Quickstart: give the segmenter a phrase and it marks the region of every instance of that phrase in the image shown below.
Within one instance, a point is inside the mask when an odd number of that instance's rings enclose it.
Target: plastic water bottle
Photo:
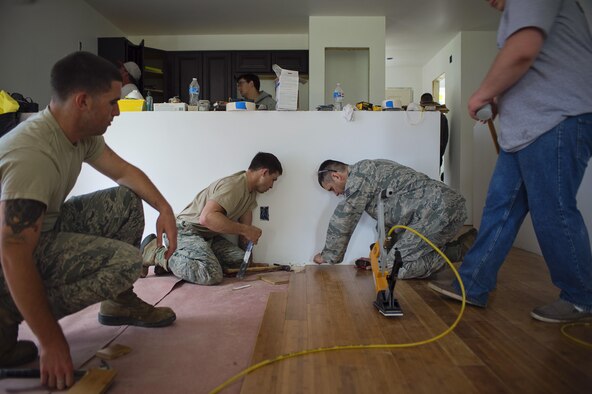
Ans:
[[[153,98],[151,95],[150,91],[148,91],[145,99],[146,109],[146,111],[153,111]]]
[[[196,78],[193,78],[192,81],[189,86],[189,105],[192,106],[198,106],[199,104],[199,98],[200,88],[198,82]]]
[[[336,111],[340,111],[343,109],[343,105],[344,93],[341,87],[340,83],[337,83],[335,89],[333,93],[334,109]]]

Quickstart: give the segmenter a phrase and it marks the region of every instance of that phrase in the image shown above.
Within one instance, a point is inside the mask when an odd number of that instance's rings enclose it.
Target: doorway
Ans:
[[[447,147],[449,144],[449,128],[448,121],[445,115],[448,111],[445,106],[446,102],[446,82],[445,73],[443,73],[432,81],[432,95],[435,101],[440,104],[439,109],[441,113],[440,138],[440,165],[439,172],[441,181],[444,183],[447,164]]]

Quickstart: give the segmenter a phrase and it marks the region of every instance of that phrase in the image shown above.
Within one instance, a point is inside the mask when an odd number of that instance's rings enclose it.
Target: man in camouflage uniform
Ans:
[[[319,264],[341,262],[352,234],[363,212],[367,212],[372,218],[377,219],[377,197],[381,191],[391,187],[395,194],[384,201],[384,216],[385,230],[387,234],[393,225],[404,225],[412,228],[425,236],[443,251],[453,262],[460,261],[469,244],[474,240],[476,231],[471,229],[462,239],[454,240],[467,217],[464,198],[446,185],[412,169],[389,160],[363,160],[351,166],[338,161],[328,160],[322,163],[318,171],[319,184],[326,190],[345,197],[336,208],[330,220],[324,250],[315,256],[314,261]],[[401,252],[403,264],[399,272],[399,278],[424,278],[439,270],[446,263],[429,245],[412,233],[401,229],[393,231],[394,245]],[[392,267],[395,247],[388,252],[387,265]]]
[[[121,77],[116,67],[104,59],[86,52],[76,52],[58,61],[51,70],[52,97],[48,108],[18,126],[0,140],[0,254],[2,270],[0,274],[0,367],[19,365],[34,360],[37,355],[37,346],[31,341],[17,341],[19,323],[26,320],[39,342],[41,383],[60,390],[73,384],[73,366],[68,344],[57,320],[102,300],[98,320],[105,325],[134,325],[146,327],[169,326],[176,318],[171,308],[157,308],[142,301],[134,294],[132,286],[141,272],[141,255],[139,247],[144,225],[142,198],[160,212],[156,230],[176,240],[176,227],[171,206],[142,171],[123,160],[106,145],[102,136],[115,116],[119,115],[118,102],[121,89]],[[84,161],[122,186],[65,200],[78,178]]]
[[[177,216],[178,240],[178,248],[168,260],[165,256],[166,247],[159,247],[156,236],[152,233],[142,241],[142,245],[145,269],[151,265],[156,265],[155,272],[171,271],[174,275],[186,281],[202,285],[215,285],[223,280],[223,269],[239,267],[244,257],[246,245],[250,241],[256,244],[263,231],[252,225],[252,211],[256,206],[257,193],[263,193],[270,189],[283,171],[280,162],[273,154],[260,152],[252,159],[247,171],[242,171],[216,181],[200,192],[186,208]],[[227,240],[222,234],[238,235],[240,247]]]

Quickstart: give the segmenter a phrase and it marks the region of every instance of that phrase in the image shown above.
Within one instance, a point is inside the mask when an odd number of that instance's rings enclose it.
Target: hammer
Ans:
[[[492,114],[493,116],[491,104],[487,104],[482,107],[476,112],[476,117],[482,121],[486,121],[496,150],[496,153],[499,154],[500,149],[494,124],[493,125]]]
[[[30,369],[0,369],[0,379],[9,378],[37,378],[41,377],[39,369],[32,368]],[[73,372],[75,380],[82,378],[87,372],[86,370],[82,369],[78,369]],[[98,368],[107,370],[111,367],[103,360],[101,360],[101,366]]]

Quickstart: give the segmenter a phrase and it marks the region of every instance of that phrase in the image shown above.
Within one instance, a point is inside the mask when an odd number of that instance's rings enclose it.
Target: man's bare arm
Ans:
[[[544,34],[540,29],[533,27],[528,27],[520,30],[511,35],[506,41],[503,47],[496,57],[486,76],[482,82],[479,88],[471,97],[468,104],[470,116],[476,119],[476,112],[484,105],[493,101],[496,97],[504,92],[516,83],[529,69],[536,59],[544,43],[545,38]]]
[[[156,223],[157,241],[158,245],[161,246],[162,240],[162,234],[166,233],[169,244],[165,256],[168,259],[176,249],[177,245],[177,230],[175,217],[172,209],[170,205],[161,193],[143,171],[129,163],[116,154],[107,144],[101,155],[90,164],[91,166],[121,185],[129,188],[135,192],[141,199],[145,201],[159,212],[159,216]]]
[[[223,234],[236,234],[243,237],[248,241],[252,241],[255,245],[261,235],[261,230],[258,228],[250,224],[238,222],[231,220],[226,216],[226,212],[223,207],[213,200],[208,200],[199,217],[200,224],[215,232]]]
[[[251,226],[253,217],[252,211],[248,211],[243,215],[239,218],[239,223]],[[244,250],[246,250],[249,241],[243,236],[239,234],[239,247],[240,247]]]

